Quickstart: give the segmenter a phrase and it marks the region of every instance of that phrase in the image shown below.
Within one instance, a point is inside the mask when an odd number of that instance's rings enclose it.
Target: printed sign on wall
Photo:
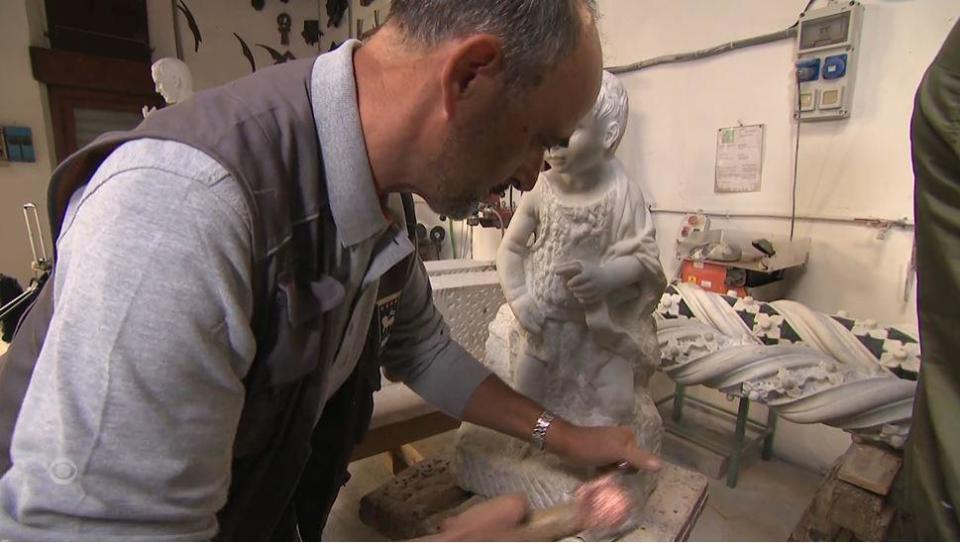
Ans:
[[[719,193],[756,192],[760,191],[762,172],[764,125],[755,125],[721,128],[717,134],[717,148],[715,178],[715,192]]]

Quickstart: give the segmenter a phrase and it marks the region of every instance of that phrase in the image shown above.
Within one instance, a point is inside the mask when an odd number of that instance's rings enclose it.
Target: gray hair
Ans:
[[[390,18],[408,38],[427,45],[435,45],[445,40],[468,36],[477,33],[488,33],[502,39],[505,70],[508,84],[528,87],[537,85],[544,75],[575,49],[583,32],[582,6],[595,20],[597,16],[596,0],[392,0]]]
[[[611,154],[616,150],[626,130],[629,111],[629,100],[627,91],[618,77],[604,69],[599,94],[593,110],[593,114],[597,120],[605,122],[616,122],[618,126],[616,137],[610,150]]]

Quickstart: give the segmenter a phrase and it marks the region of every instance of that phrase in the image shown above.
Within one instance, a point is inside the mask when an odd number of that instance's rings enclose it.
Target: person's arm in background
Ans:
[[[957,414],[960,409],[960,336],[956,333],[960,322],[957,303],[960,293],[960,22],[956,22],[924,77],[916,94],[911,129],[912,156],[915,184],[917,307],[923,362],[920,370],[910,434],[905,450],[903,477],[907,491],[905,502],[913,516],[912,528],[915,532],[900,535],[907,540],[960,540],[960,435],[957,431]]]
[[[0,480],[0,537],[11,539],[71,540],[98,539],[200,540],[214,536],[217,512],[226,502],[233,442],[244,397],[243,378],[257,348],[248,323],[252,312],[250,228],[240,193],[229,177],[216,178],[217,163],[183,144],[138,142],[119,148],[90,183],[59,239],[55,279],[55,312],[18,420],[12,448],[14,465]],[[128,166],[137,150],[155,157],[167,153],[177,170],[198,174],[187,178],[165,169]]]

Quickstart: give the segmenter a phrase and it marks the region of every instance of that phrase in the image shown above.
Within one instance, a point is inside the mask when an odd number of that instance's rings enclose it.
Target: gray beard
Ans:
[[[474,194],[469,191],[468,187],[459,185],[458,181],[462,183],[462,177],[455,172],[454,163],[455,150],[460,139],[454,134],[436,161],[433,169],[437,174],[436,196],[428,204],[433,211],[441,215],[447,216],[455,220],[462,220],[474,213],[485,195]]]
[[[429,207],[436,213],[450,218],[454,220],[462,220],[475,213],[480,201],[471,198],[469,201],[465,198],[449,198],[441,197],[439,202],[427,202]]]

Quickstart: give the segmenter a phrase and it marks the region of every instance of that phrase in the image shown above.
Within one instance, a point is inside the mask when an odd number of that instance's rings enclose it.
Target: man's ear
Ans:
[[[494,36],[487,34],[478,34],[462,40],[453,47],[444,64],[441,76],[442,80],[443,104],[448,119],[454,116],[461,102],[471,98],[494,86],[503,74],[502,42]]]

